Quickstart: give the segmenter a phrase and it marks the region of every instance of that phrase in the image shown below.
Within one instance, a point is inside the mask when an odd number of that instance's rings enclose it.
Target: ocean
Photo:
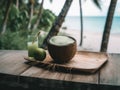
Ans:
[[[104,30],[105,23],[106,19],[106,17],[102,16],[90,16],[88,17],[83,17],[83,28],[84,32],[89,32],[102,33]],[[65,27],[67,27],[67,29],[78,30],[80,30],[80,17],[78,16],[67,16],[65,19],[65,21],[62,26]],[[116,34],[120,33],[120,17],[115,17],[114,16],[113,21],[111,29],[111,33],[118,33]]]

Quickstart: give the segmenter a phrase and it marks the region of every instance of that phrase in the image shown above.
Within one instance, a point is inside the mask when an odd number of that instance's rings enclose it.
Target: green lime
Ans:
[[[36,48],[34,52],[34,57],[36,60],[43,61],[46,57],[46,51],[44,49],[40,48]]]

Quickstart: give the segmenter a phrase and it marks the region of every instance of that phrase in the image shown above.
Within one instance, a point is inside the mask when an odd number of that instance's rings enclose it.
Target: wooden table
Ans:
[[[100,70],[93,74],[87,74],[83,73],[75,74],[60,72],[55,72],[32,66],[25,64],[24,56],[27,56],[27,51],[23,50],[0,50],[0,90],[8,88],[17,89],[17,88],[22,89],[32,89],[36,90],[40,88],[46,90],[62,90],[68,90],[66,89],[73,90],[95,90],[99,88],[99,90],[120,90],[120,54],[109,54],[109,59],[108,61]]]

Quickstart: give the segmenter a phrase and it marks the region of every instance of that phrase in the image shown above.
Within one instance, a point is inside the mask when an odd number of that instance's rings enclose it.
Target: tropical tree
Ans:
[[[31,23],[33,15],[34,5],[35,1],[33,0],[29,0],[30,9],[29,10],[30,15],[29,18],[28,27],[27,27],[29,31],[31,28]]]
[[[43,2],[41,2],[39,10],[36,21],[34,25],[32,30],[35,30],[38,26],[42,15],[43,9],[44,0],[41,1]]]
[[[62,24],[63,23],[69,9],[71,5],[73,0],[66,0],[62,9],[60,13],[56,19],[48,34],[44,41],[42,46],[43,48],[47,48],[47,42],[48,38],[53,37],[51,36],[57,35]]]
[[[58,32],[59,32],[59,30],[64,20],[65,17],[73,0],[66,0],[65,4],[64,5],[59,15],[49,32],[50,31],[45,39],[42,46],[44,48],[47,46],[47,39],[55,35],[57,35]],[[99,2],[100,3],[100,0],[92,0],[97,5],[97,7],[101,9]],[[81,39],[83,38],[83,30],[81,31],[81,37],[82,37]],[[63,16],[62,13],[64,14],[66,12],[66,14]],[[81,25],[84,23],[82,22]],[[81,16],[82,17],[82,16]],[[82,19],[81,19],[82,20]],[[82,27],[83,28],[83,27]],[[81,40],[82,41],[82,40]]]
[[[50,31],[50,28],[55,20],[56,17],[54,13],[48,9],[45,9],[43,8],[42,18],[38,20],[40,20],[40,22],[36,30],[33,32],[28,33],[28,31],[27,27],[30,17],[30,1],[31,1],[32,4],[32,1],[36,1],[35,2],[35,3],[33,2],[34,6],[33,14],[31,22],[32,28],[35,23],[38,17],[37,17],[39,13],[40,7],[40,2],[38,2],[39,0],[10,0],[6,1],[7,0],[1,0],[0,7],[1,7],[0,12],[0,33],[2,33],[5,35],[0,35],[0,49],[26,49],[26,47],[25,43],[27,42],[26,37],[29,34],[33,34],[37,32],[38,32],[38,30],[42,28],[42,30],[46,31],[47,33],[49,29]],[[40,40],[41,41],[43,40],[44,36],[46,36],[46,34],[44,35],[41,35]],[[9,44],[9,40],[10,42],[12,39],[12,43]],[[4,28],[4,34],[3,31],[3,26]],[[42,41],[41,43],[38,44],[41,45]],[[29,11],[29,15],[28,13]]]
[[[8,0],[7,2],[6,9],[4,16],[3,23],[2,22],[3,26],[2,24],[1,34],[4,34],[6,30],[8,17],[9,16],[10,8],[12,4],[12,0]]]
[[[83,40],[83,18],[82,9],[82,5],[81,0],[79,0],[80,12],[80,21],[81,31],[80,35],[81,33],[80,38],[80,44],[78,45],[82,46]]]
[[[16,8],[19,8],[19,0],[16,0]]]
[[[80,34],[80,44],[78,45],[82,46],[83,40],[83,21],[82,8],[82,2],[81,4],[82,0],[79,0],[80,12],[80,24],[81,28],[80,31],[81,29]],[[101,9],[100,2],[102,0],[92,0],[95,5],[100,9]]]
[[[108,12],[106,21],[103,34],[101,46],[101,50],[99,51],[104,52],[108,51],[107,50],[109,39],[111,27],[112,23],[115,10],[116,4],[117,4],[117,0],[111,0]]]

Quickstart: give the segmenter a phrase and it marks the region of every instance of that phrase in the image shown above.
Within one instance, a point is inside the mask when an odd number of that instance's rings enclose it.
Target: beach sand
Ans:
[[[61,29],[60,31],[61,33],[65,33],[69,35],[70,36],[74,37],[77,41],[78,49],[79,50],[91,51],[100,52],[101,43],[102,39],[102,33],[98,33],[84,32],[83,35],[83,43],[82,47],[79,46],[80,40],[80,34],[79,30],[69,30],[71,29],[67,30],[69,29],[65,30]],[[111,34],[109,40],[109,42],[107,52],[110,53],[120,53],[120,34]]]

